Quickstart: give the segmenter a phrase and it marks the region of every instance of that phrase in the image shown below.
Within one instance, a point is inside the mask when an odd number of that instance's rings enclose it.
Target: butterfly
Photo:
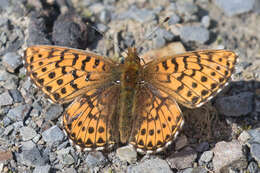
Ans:
[[[237,56],[234,52],[226,50],[202,50],[175,55],[159,57],[141,66],[141,60],[135,48],[128,48],[127,57],[121,62],[117,61],[101,56],[89,51],[85,51],[71,48],[47,45],[35,45],[26,49],[24,58],[28,76],[32,79],[33,83],[38,87],[55,103],[63,103],[72,102],[68,107],[63,114],[63,126],[70,140],[80,149],[86,151],[107,149],[119,143],[132,145],[141,153],[155,153],[161,151],[171,143],[177,136],[184,123],[184,119],[177,102],[189,108],[195,108],[201,106],[215,96],[222,89],[226,86],[234,70]]]

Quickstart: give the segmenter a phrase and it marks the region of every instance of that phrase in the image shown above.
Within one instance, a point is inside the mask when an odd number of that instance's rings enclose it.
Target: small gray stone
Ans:
[[[13,100],[8,91],[5,92],[1,94],[0,95],[0,107],[3,106],[12,105],[13,104]]]
[[[18,91],[20,90],[14,89],[10,90],[9,91],[15,103],[22,102],[23,100],[23,98],[20,92]]]
[[[206,164],[212,160],[213,156],[213,152],[211,151],[205,151],[201,156],[199,160],[200,165],[203,165],[205,162]]]
[[[5,9],[9,7],[10,5],[9,1],[7,0],[1,0],[0,3],[0,9]]]
[[[223,142],[219,142],[214,146],[216,147],[212,150],[214,153],[213,162],[214,170],[217,172],[219,172],[221,168],[235,162],[245,157],[243,154],[242,146],[239,142],[235,140],[236,141],[227,142],[221,141]]]
[[[21,142],[22,146],[22,150],[29,150],[37,146],[36,145],[36,144],[30,140],[29,141],[23,142]]]
[[[198,12],[198,8],[195,4],[193,0],[184,0],[180,1],[176,1],[176,5],[178,12],[182,15],[190,16]]]
[[[118,18],[122,20],[127,19],[132,19],[138,22],[142,23],[146,23],[152,21],[156,19],[156,14],[152,11],[145,9],[139,9],[135,6],[131,6],[129,10],[126,12],[124,12],[118,15]]]
[[[77,171],[73,168],[66,168],[64,171],[64,172],[69,173],[77,173]]]
[[[23,150],[18,156],[18,160],[20,160],[20,162],[28,166],[41,166],[45,165],[45,164],[47,160],[42,157],[39,151],[36,147],[31,148],[33,149],[27,150]]]
[[[22,136],[22,140],[25,141],[27,141],[33,139],[37,134],[34,129],[33,129],[29,127],[22,127],[20,130],[20,135]]]
[[[248,142],[249,144],[258,143],[259,143],[260,139],[260,128],[255,128],[257,129],[248,130],[248,132],[251,137],[249,141]]]
[[[87,156],[86,160],[85,161],[86,165],[90,168],[99,167],[97,166],[102,167],[107,162],[106,158],[104,156],[101,152],[96,151],[94,152],[90,152]]]
[[[172,173],[172,172],[169,166],[166,161],[158,158],[151,158],[151,159],[141,162],[136,165],[130,165],[128,168],[127,172],[130,173],[159,173],[157,172],[166,173]]]
[[[253,108],[253,100],[254,94],[250,92],[244,92],[237,95],[232,96],[222,97],[216,99],[216,106],[219,112],[227,116],[234,116],[238,117],[239,116],[246,115],[251,112],[252,112]]]
[[[135,149],[133,147],[129,146],[125,146],[118,148],[116,151],[117,155],[120,159],[120,160],[129,162],[130,163],[135,163],[137,159],[137,153]]]
[[[101,12],[99,18],[99,20],[103,23],[107,24],[111,19],[111,12],[108,10],[104,10],[102,11]]]
[[[160,37],[165,39],[167,41],[172,41],[174,38],[174,34],[172,32],[168,31],[165,29],[160,28],[158,29],[157,29],[155,33],[156,37]]]
[[[251,154],[254,159],[258,162],[259,165],[260,163],[260,144],[258,143],[253,143],[252,145],[251,143],[250,150]]]
[[[53,104],[47,109],[46,114],[46,119],[49,120],[54,120],[58,118],[61,114],[63,111],[63,107],[61,105],[55,104]]]
[[[171,168],[182,169],[190,167],[192,167],[193,163],[197,157],[197,153],[191,148],[186,148],[181,151],[177,153],[172,154],[171,156],[167,158],[168,163],[169,163]]]
[[[30,109],[30,106],[28,105],[19,105],[19,106],[12,108],[14,109],[9,110],[9,111],[7,115],[12,121],[19,121],[23,120],[23,117],[27,114]]]
[[[5,67],[6,67],[9,72],[14,73],[17,68],[22,65],[22,61],[21,56],[20,56],[13,52],[8,52],[10,53],[6,53],[3,57],[2,62]]]
[[[197,167],[193,168],[188,168],[182,171],[182,173],[208,173],[209,172],[206,168],[202,167]]]
[[[185,26],[180,29],[180,36],[182,40],[186,42],[190,41],[194,41],[202,44],[208,41],[209,39],[209,32],[206,28],[198,26]]]
[[[249,133],[248,132],[244,130],[239,136],[238,139],[241,143],[245,144],[251,137]]]
[[[9,20],[9,19],[4,17],[0,17],[0,27],[1,27],[8,26],[10,21]],[[7,28],[9,27],[5,27]]]
[[[50,172],[51,166],[49,165],[46,165],[42,166],[36,166],[33,172],[34,173],[49,173]]]
[[[59,160],[60,160],[63,165],[70,165],[74,163],[75,161],[73,157],[71,156],[69,152],[70,152],[70,148],[66,148],[59,150],[56,152]]]
[[[4,116],[3,121],[2,120],[3,124],[4,128],[5,127],[11,124],[11,122],[12,122],[10,118],[6,116]]]
[[[6,136],[7,136],[13,131],[14,127],[13,125],[10,125],[6,127],[3,134]]]
[[[160,37],[156,37],[154,40],[155,46],[153,47],[157,49],[158,48],[163,48],[161,47],[165,46],[166,42],[164,38]]]
[[[100,23],[96,25],[96,26],[99,32],[100,30],[103,34],[104,33],[108,30],[108,27],[105,25]]]
[[[36,143],[40,140],[41,136],[42,135],[38,134],[31,140],[35,143]]]
[[[179,23],[181,19],[180,18],[178,15],[174,14],[173,13],[170,17],[170,18],[168,22],[169,25],[173,25]]]
[[[207,151],[209,149],[209,145],[208,142],[204,142],[200,143],[196,148],[196,151],[200,152]]]
[[[255,0],[223,0],[215,0],[214,2],[222,9],[224,10],[225,14],[228,14],[226,15],[231,16],[243,13],[248,12],[252,10],[254,6]]]
[[[64,137],[64,133],[63,132],[59,127],[55,125],[55,126],[52,127],[44,131],[42,134],[43,139],[47,144],[48,145],[50,146],[54,144],[58,144],[63,141]]]
[[[207,14],[206,16],[203,16],[201,20],[202,25],[206,28],[209,28],[210,26],[210,18]]]

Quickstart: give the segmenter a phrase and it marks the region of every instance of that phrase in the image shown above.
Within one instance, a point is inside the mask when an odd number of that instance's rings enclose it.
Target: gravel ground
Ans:
[[[1,58],[0,69],[0,172],[8,173],[13,172],[31,172],[35,173],[64,172],[72,173],[81,172],[104,172],[108,173],[117,172],[141,173],[146,172],[181,172],[185,173],[206,172],[255,173],[260,172],[260,40],[260,0],[163,0],[139,1],[127,0],[123,1],[115,0],[45,0],[0,0],[0,54]],[[182,132],[173,145],[169,146],[165,152],[153,155],[138,155],[135,150],[128,147],[118,147],[109,152],[78,153],[71,145],[62,130],[61,115],[67,105],[57,105],[49,103],[43,93],[33,86],[26,76],[22,61],[23,52],[27,46],[37,44],[52,44],[91,50],[110,57],[118,56],[127,47],[136,45],[139,51],[144,57],[148,56],[145,52],[167,46],[169,51],[178,52],[202,49],[229,49],[235,51],[239,56],[239,62],[233,80],[227,88],[209,103],[195,110],[191,110],[182,107],[186,122]],[[149,33],[166,17],[170,17],[169,21],[161,26],[148,38]]]

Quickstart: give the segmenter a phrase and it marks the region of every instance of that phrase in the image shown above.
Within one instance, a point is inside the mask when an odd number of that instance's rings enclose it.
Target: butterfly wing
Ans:
[[[51,100],[57,103],[61,103],[68,102],[78,96],[82,94],[87,90],[100,87],[101,86],[112,81],[115,76],[112,75],[112,70],[115,65],[113,61],[93,53],[75,49],[63,47],[43,45],[38,45],[36,46],[32,46],[26,49],[24,58],[25,62],[25,66],[28,74],[33,81],[43,92],[49,96]]]
[[[226,85],[232,74],[237,57],[234,52],[225,50],[204,50],[200,51],[196,51],[157,59],[145,65],[144,70],[145,81],[155,86],[163,91],[167,93],[174,98],[180,103],[185,106],[192,108],[201,106],[204,103],[209,100],[214,96]]]
[[[184,122],[183,116],[179,107],[175,100],[170,96],[164,92],[155,88],[151,85],[145,84],[147,85],[142,85],[140,89],[138,89],[136,96],[136,103],[134,113],[136,120],[133,127],[132,135],[130,139],[130,144],[136,147],[138,152],[145,153],[149,153],[158,152],[162,151],[164,147],[169,145],[172,141],[178,134]]]
[[[78,97],[67,109],[63,115],[63,122],[64,128],[70,139],[78,146],[82,149],[89,151],[92,150],[99,150],[113,146],[114,143],[118,141],[117,137],[118,129],[116,121],[116,113],[115,111],[119,96],[119,87],[115,85],[106,88],[94,89],[89,91],[81,97]]]

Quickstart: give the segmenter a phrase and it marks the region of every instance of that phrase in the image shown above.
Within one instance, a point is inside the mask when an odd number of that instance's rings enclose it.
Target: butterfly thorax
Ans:
[[[142,71],[142,67],[140,63],[140,59],[138,56],[135,48],[129,48],[128,50],[128,54],[125,60],[120,69],[121,70],[120,85],[121,83],[120,96],[120,103],[119,122],[120,140],[122,143],[126,143],[128,141],[131,134],[131,125],[133,124],[134,120],[133,111],[135,106],[134,104],[136,92],[136,88],[138,87],[139,80],[141,79]]]

